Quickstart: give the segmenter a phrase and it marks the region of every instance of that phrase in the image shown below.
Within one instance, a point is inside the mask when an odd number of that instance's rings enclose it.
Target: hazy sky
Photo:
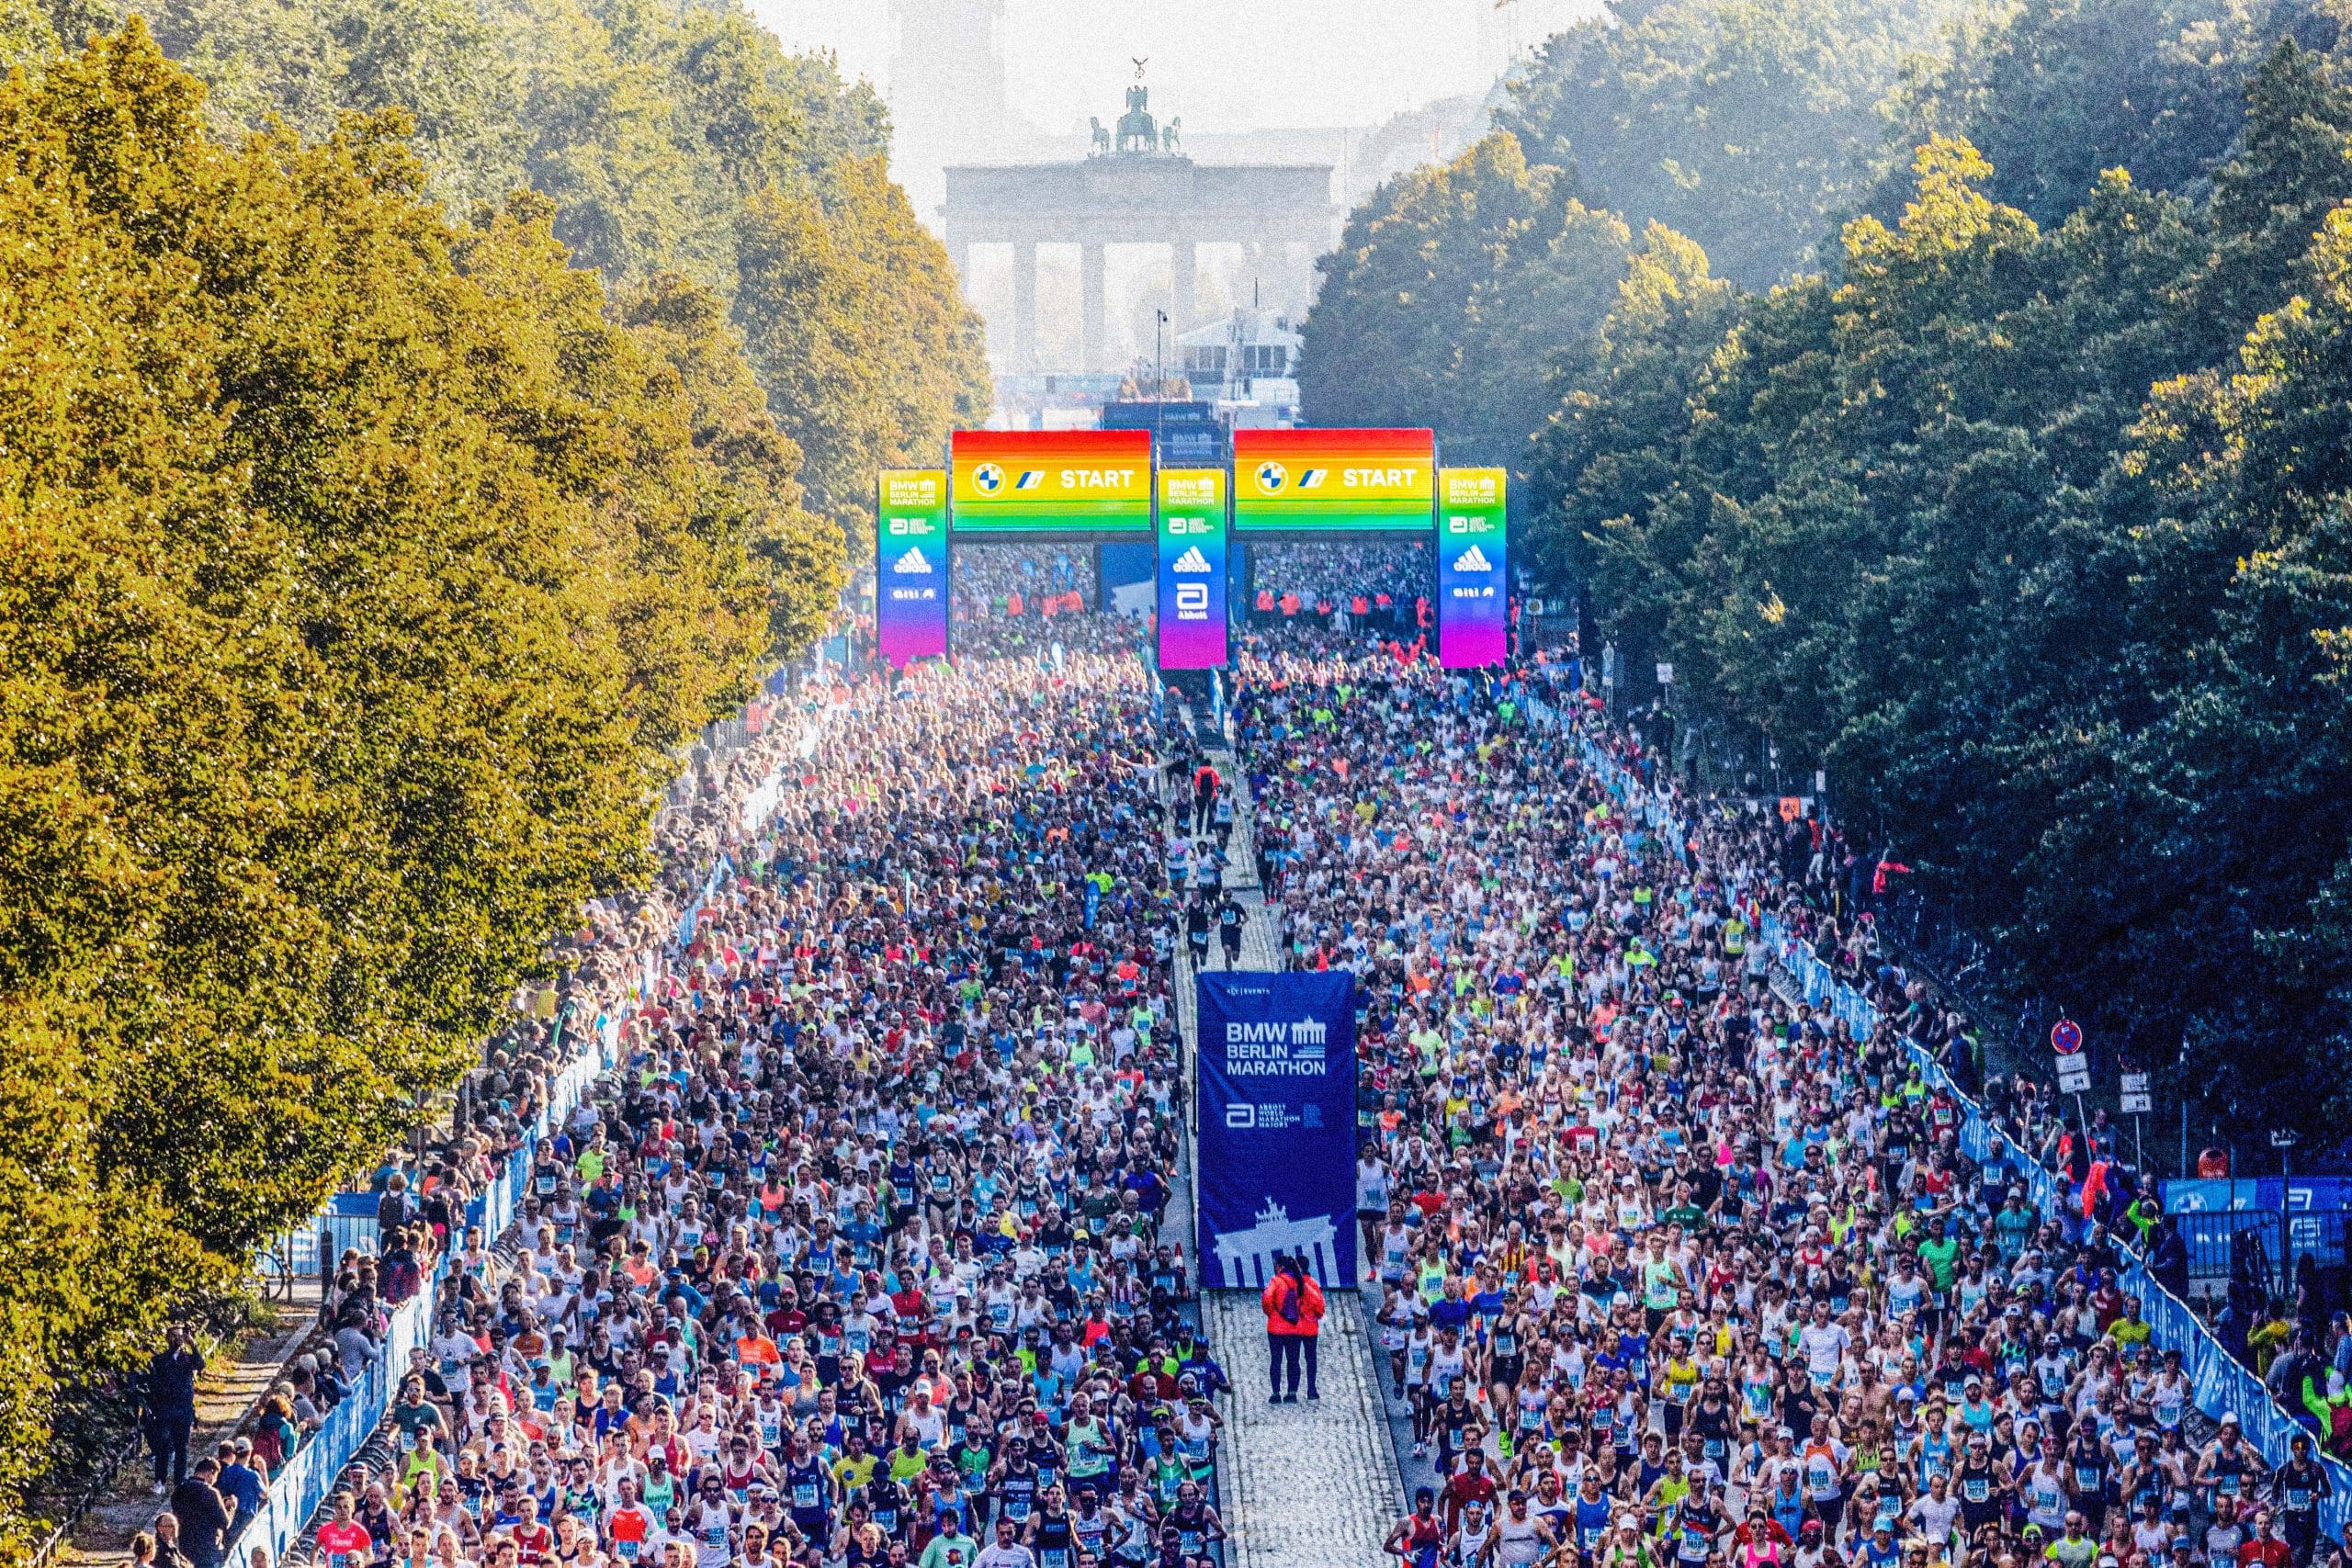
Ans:
[[[1586,0],[1515,0],[1498,12],[1491,0],[1007,0],[1006,52],[1011,101],[1039,130],[1058,133],[1116,112],[1133,56],[1148,56],[1155,110],[1182,114],[1194,130],[1370,124],[1436,98],[1485,89],[1514,25],[1523,44],[1544,27],[1599,8]],[[888,0],[750,0],[754,12],[790,46],[832,48],[847,71],[892,92]]]

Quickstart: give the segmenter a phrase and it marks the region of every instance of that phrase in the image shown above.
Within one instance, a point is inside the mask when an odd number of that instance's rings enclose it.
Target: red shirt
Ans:
[[[2292,1558],[2291,1550],[2284,1540],[2256,1539],[2241,1543],[2235,1557],[2241,1568],[2290,1568]]]
[[[1491,1506],[1497,1495],[1497,1487],[1492,1476],[1482,1470],[1475,1476],[1466,1471],[1456,1473],[1448,1480],[1442,1494],[1442,1502],[1448,1519],[1456,1519],[1467,1505],[1475,1502]]]
[[[317,1542],[329,1568],[359,1568],[368,1561],[373,1540],[366,1528],[356,1520],[347,1522],[330,1521],[318,1528]]]

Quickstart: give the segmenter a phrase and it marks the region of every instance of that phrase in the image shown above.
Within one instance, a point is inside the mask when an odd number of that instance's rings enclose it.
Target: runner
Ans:
[[[1222,1562],[1223,1524],[1200,1488],[1216,1478],[1216,1420],[1200,1390],[1217,1371],[1193,1323],[1184,1236],[1162,1235],[1177,1141],[1169,954],[1182,896],[1154,849],[1163,773],[1145,676],[1120,626],[1079,615],[1056,621],[1057,649],[824,691],[658,825],[673,872],[639,918],[600,908],[572,998],[573,1027],[612,1020],[617,1065],[547,1143],[516,1221],[514,1248],[468,1254],[396,1419],[403,1458],[389,1486],[338,1495],[320,1549],[341,1568],[379,1568],[396,1551],[442,1564],[810,1568],[1087,1568],[1097,1562]],[[543,1024],[505,1037],[479,1084],[482,1135],[447,1152],[477,1181],[545,1090],[519,1066],[544,1049]]]
[[[2313,1466],[2274,1478],[2230,1423],[2199,1453],[2178,1447],[2188,1390],[2114,1280],[2119,1258],[2103,1224],[2034,1214],[2006,1167],[1973,1164],[1960,1146],[1957,1100],[1929,1086],[1912,1052],[1943,1056],[1962,1027],[1889,965],[1864,966],[1869,933],[1848,902],[1833,919],[1808,828],[1753,810],[1698,810],[1657,786],[1657,759],[1597,720],[1560,649],[1502,673],[1449,674],[1396,638],[1333,634],[1298,615],[1244,638],[1233,704],[1240,764],[1250,777],[1271,915],[1299,965],[1356,974],[1365,1127],[1357,1202],[1375,1326],[1413,1417],[1416,1458],[1434,1449],[1450,1556],[1484,1546],[1457,1488],[1497,1468],[1506,1506],[1480,1517],[1498,1556],[1528,1551],[1508,1497],[1553,1498],[1584,1563],[1877,1563],[1986,1568],[2087,1551],[2141,1568],[2128,1496],[2146,1497],[2184,1529],[2151,1530],[2151,1546],[2191,1539],[2198,1561],[2315,1550]],[[1770,922],[1835,955],[1897,1021],[1868,1037],[1773,983],[1762,934]],[[2038,1094],[2017,1090],[2021,1134],[2059,1142]],[[2248,1499],[2277,1504],[2265,1527],[2237,1522]]]

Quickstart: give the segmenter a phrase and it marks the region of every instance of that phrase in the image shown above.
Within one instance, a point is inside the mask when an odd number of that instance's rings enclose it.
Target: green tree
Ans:
[[[583,898],[645,874],[650,812],[677,743],[741,702],[775,647],[810,635],[841,582],[841,535],[800,505],[794,447],[768,415],[722,301],[707,288],[662,274],[616,298],[556,240],[546,199],[526,194],[462,227],[431,200],[401,112],[348,118],[322,142],[272,130],[229,150],[207,133],[202,90],[137,24],[0,86],[0,220],[19,241],[0,261],[0,1364],[17,1375],[0,1406],[0,1533],[18,1537],[54,1380],[111,1364],[185,1292],[240,1278],[255,1250],[408,1122],[414,1096],[445,1085]]]
[[[1510,86],[1510,102],[1497,117],[1536,161],[1571,171],[1577,194],[1640,227],[1657,220],[1699,242],[1718,275],[1752,288],[1776,282],[1811,262],[1838,218],[1859,204],[1907,58],[1936,45],[1966,7],[1940,0],[1666,0],[1622,6],[1552,38]]]
[[[1516,139],[1499,132],[1474,145],[1448,166],[1421,168],[1385,184],[1351,220],[1339,249],[1320,262],[1324,286],[1302,329],[1301,392],[1305,412],[1317,424],[1433,425],[1447,441],[1488,461],[1513,462],[1553,403],[1552,378],[1560,356],[1578,351],[1609,308],[1624,268],[1629,236],[1621,221],[1577,202],[1558,169],[1529,165]]]

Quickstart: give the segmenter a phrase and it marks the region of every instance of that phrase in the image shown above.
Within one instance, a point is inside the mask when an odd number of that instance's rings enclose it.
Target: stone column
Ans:
[[[1171,284],[1170,313],[1172,320],[1172,332],[1182,332],[1193,324],[1196,303],[1196,248],[1193,241],[1184,240],[1170,243]]]
[[[1080,370],[1088,372],[1102,370],[1106,339],[1105,250],[1101,243],[1083,243],[1080,260],[1081,322]]]
[[[1013,292],[1012,345],[1010,363],[1012,372],[1023,375],[1035,369],[1036,363],[1036,242],[1023,239],[1014,243],[1012,276]]]

